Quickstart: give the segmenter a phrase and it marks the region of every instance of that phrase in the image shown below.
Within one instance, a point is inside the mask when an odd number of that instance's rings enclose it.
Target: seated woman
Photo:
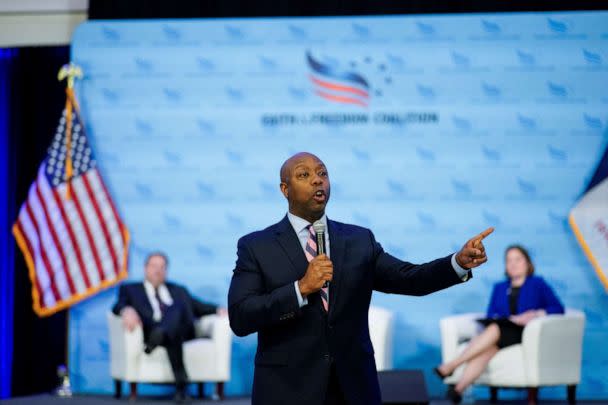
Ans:
[[[534,266],[526,249],[518,245],[514,245],[507,248],[505,252],[505,263],[507,280],[495,284],[487,312],[487,319],[502,319],[502,322],[490,322],[483,332],[471,340],[465,350],[456,358],[435,368],[434,372],[442,378],[450,376],[460,365],[467,363],[461,378],[455,387],[449,389],[448,396],[454,403],[459,403],[462,399],[462,392],[480,376],[493,356],[502,348],[516,344],[521,343],[523,330],[526,324],[536,318],[551,314],[563,314],[565,309],[549,285],[540,277],[534,276]],[[512,322],[504,322],[505,318]]]

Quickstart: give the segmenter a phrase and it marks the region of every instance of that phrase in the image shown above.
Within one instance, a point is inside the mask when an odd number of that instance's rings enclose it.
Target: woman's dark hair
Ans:
[[[528,267],[527,276],[529,276],[533,274],[535,270],[535,268],[530,256],[530,255],[527,249],[520,245],[514,244],[516,245],[511,245],[506,248],[505,251],[505,262],[508,252],[514,249],[519,251],[525,258],[528,264]],[[506,268],[505,269],[505,275],[508,279],[509,277]]]

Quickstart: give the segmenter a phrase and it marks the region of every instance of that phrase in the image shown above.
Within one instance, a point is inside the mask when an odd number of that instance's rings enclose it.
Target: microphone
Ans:
[[[326,254],[325,237],[325,224],[319,220],[313,223],[313,229],[316,235],[317,251],[317,255]],[[322,288],[326,288],[329,286],[329,282],[327,280]]]

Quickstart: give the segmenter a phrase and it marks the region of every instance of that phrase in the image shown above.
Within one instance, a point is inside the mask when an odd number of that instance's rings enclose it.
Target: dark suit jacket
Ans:
[[[113,313],[119,315],[122,309],[128,306],[133,307],[139,315],[143,325],[144,339],[147,343],[148,336],[151,329],[154,324],[153,315],[153,309],[146,293],[143,281],[122,284],[119,289],[119,295],[118,300],[112,309]],[[183,335],[186,340],[191,339],[194,335],[194,330],[193,325],[196,318],[206,315],[216,313],[217,307],[200,301],[191,296],[185,287],[167,281],[166,285],[173,300],[175,305],[180,305],[185,313],[181,314],[189,321],[184,323]]]
[[[329,290],[329,314],[324,310],[318,293],[308,295],[308,305],[299,308],[294,282],[304,276],[308,263],[298,238],[286,216],[282,221],[264,230],[246,235],[238,241],[238,256],[229,292],[229,315],[231,327],[239,337],[258,332],[258,344],[256,356],[252,399],[254,405],[291,404],[322,404],[326,390],[330,367],[333,362],[342,389],[351,404],[373,405],[381,403],[376,367],[368,327],[368,312],[372,291],[421,296],[462,282],[453,269],[450,256],[421,265],[404,262],[386,253],[376,241],[369,229],[328,220],[331,256],[334,267],[334,278]]]
[[[517,314],[532,310],[544,309],[549,314],[564,314],[564,308],[562,304],[555,294],[551,287],[546,283],[542,277],[534,276],[528,276],[521,287],[518,299],[517,310]],[[495,283],[487,312],[487,318],[505,318],[510,316],[509,296],[510,280],[507,280],[496,284]]]

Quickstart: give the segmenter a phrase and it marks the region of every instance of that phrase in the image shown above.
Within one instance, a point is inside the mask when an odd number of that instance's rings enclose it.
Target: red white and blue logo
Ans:
[[[337,66],[322,62],[312,56],[310,52],[306,52],[306,58],[307,62],[311,70],[309,78],[317,95],[332,102],[344,104],[352,104],[364,107],[368,106],[370,99],[370,86],[368,82],[359,72],[344,70]]]

